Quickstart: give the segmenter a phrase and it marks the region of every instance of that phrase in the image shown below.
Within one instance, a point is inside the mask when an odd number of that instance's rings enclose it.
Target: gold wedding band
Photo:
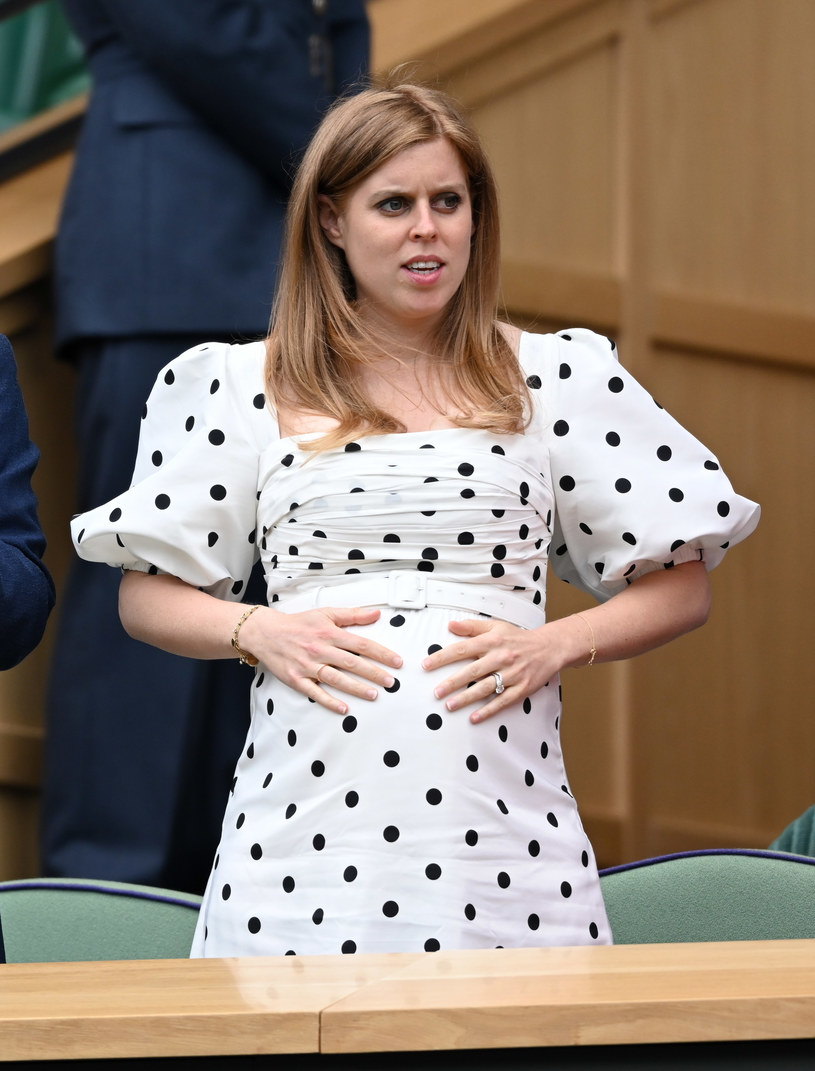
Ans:
[[[322,683],[320,676],[323,669],[327,668],[327,664],[321,664],[318,668],[315,674],[315,680],[320,683]]]

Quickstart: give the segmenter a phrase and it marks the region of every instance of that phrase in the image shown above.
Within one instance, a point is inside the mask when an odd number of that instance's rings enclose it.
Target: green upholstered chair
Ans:
[[[0,914],[7,962],[43,962],[95,960],[186,958],[189,954],[201,898],[193,895],[143,886],[104,881],[42,878],[0,883]]]
[[[780,851],[805,856],[815,856],[815,805],[805,811],[791,823],[785,829],[769,846],[770,850]]]
[[[601,883],[615,944],[815,938],[815,859],[777,852],[733,849],[680,853],[602,870]]]
[[[72,32],[58,0],[48,0],[0,22],[0,132],[87,90],[90,83],[81,47]]]

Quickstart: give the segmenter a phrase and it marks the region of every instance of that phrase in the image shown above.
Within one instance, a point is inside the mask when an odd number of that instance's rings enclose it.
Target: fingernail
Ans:
[[[389,688],[393,686],[395,682],[395,678],[389,676],[384,679],[383,685],[384,687]]]
[[[376,699],[378,693],[376,689],[372,688],[366,690],[365,695],[366,699],[372,700]]]
[[[422,662],[421,664],[424,669],[429,669],[431,665],[430,659],[429,658],[425,658]]]

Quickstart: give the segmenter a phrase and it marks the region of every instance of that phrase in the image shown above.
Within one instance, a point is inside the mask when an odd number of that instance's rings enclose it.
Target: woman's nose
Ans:
[[[432,210],[429,204],[424,205],[416,204],[414,220],[412,222],[412,237],[415,239],[425,239],[436,236],[436,225]]]

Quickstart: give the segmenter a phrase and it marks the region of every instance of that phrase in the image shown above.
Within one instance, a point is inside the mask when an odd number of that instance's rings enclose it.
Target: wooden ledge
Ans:
[[[320,1046],[320,1014],[323,1008],[393,971],[393,956],[327,957],[141,961],[90,963],[10,964],[1,967],[0,1010],[0,1060],[59,1060],[296,1053],[317,1053]]]
[[[59,156],[1,184],[0,189],[0,218],[4,222],[0,231],[0,299],[29,286],[50,274],[51,247],[72,162],[72,153],[64,153]]]
[[[809,1038],[815,1034],[815,941],[787,941],[502,950],[437,954],[425,957],[337,1002],[322,1013],[321,1050],[326,1053],[490,1048],[612,1045],[795,1038]]]
[[[813,1038],[815,1029],[815,940],[471,951],[412,955],[334,956],[7,965],[0,968],[0,1061],[304,1053],[349,1054],[446,1050],[617,1046],[690,1042],[735,1042]]]

